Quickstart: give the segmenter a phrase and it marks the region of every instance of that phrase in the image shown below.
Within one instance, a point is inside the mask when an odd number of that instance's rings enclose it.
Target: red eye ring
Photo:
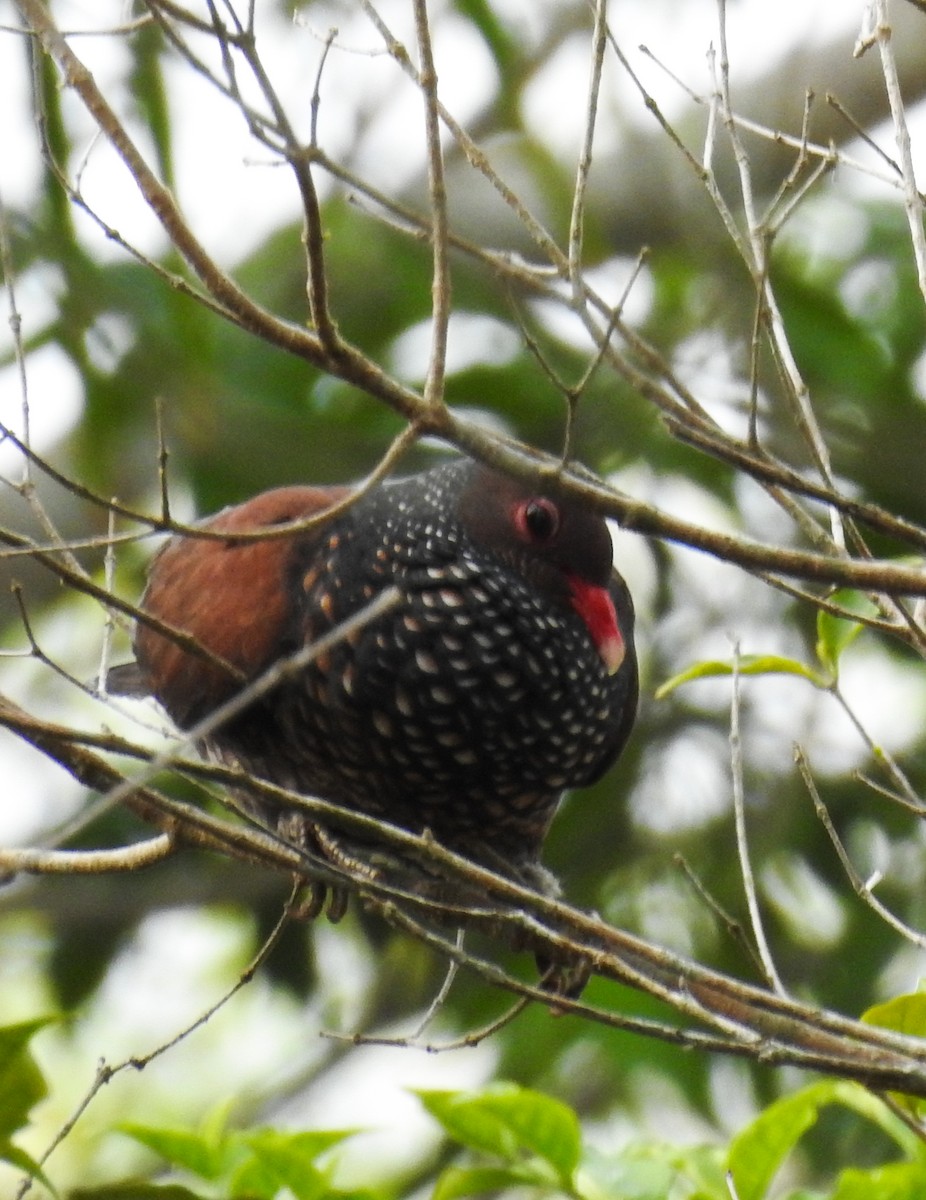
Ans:
[[[518,505],[515,516],[518,532],[524,539],[537,544],[543,544],[553,539],[560,529],[560,513],[558,507],[550,500],[544,497],[534,497]]]

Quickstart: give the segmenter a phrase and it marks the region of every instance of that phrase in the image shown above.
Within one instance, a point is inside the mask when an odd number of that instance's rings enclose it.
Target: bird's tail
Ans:
[[[110,667],[106,677],[106,690],[108,694],[134,698],[142,698],[150,695],[150,689],[137,662],[135,660]]]

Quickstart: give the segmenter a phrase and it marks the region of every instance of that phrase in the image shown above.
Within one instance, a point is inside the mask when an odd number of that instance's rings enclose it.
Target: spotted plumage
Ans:
[[[237,541],[234,535],[317,514],[346,497],[346,489],[286,488],[264,494],[205,522],[228,539],[173,539],[154,561],[142,607],[183,630],[236,669],[233,675],[140,623],[135,646],[140,678],[181,727],[189,727],[279,658],[324,635],[393,583],[402,594],[399,606],[360,629],[208,737],[208,751],[272,781],[423,832],[477,859],[519,866],[535,862],[563,790],[594,782],[619,755],[634,719],[637,687],[631,598],[611,566],[611,542],[604,521],[577,503],[552,498],[467,460],[457,460],[417,476],[378,486],[326,523],[292,537],[260,541]]]

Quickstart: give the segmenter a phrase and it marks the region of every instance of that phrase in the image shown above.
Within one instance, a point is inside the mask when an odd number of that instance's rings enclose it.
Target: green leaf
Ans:
[[[331,1191],[327,1172],[318,1168],[317,1160],[319,1156],[351,1135],[351,1131],[308,1131],[291,1134],[282,1133],[272,1129],[262,1129],[255,1132],[241,1135],[241,1142],[250,1149],[252,1157],[239,1168],[233,1179],[235,1194],[251,1194],[265,1196],[270,1200],[285,1186],[300,1200],[315,1200]]]
[[[864,1022],[899,1033],[918,1038],[926,1037],[926,992],[921,991],[895,997],[888,1001],[872,1006],[862,1014],[860,1019]],[[896,1101],[915,1114],[922,1113],[925,1103],[922,1098],[900,1093],[892,1093]]]
[[[442,1126],[448,1135],[463,1146],[508,1160],[515,1158],[517,1145],[511,1131],[494,1116],[484,1110],[478,1099],[449,1091],[423,1090],[416,1092],[424,1107]]]
[[[522,1176],[515,1169],[500,1167],[481,1167],[463,1168],[451,1167],[441,1173],[434,1189],[431,1200],[456,1200],[460,1197],[475,1195],[520,1186],[525,1182]]]
[[[26,1124],[31,1108],[47,1095],[48,1090],[43,1075],[27,1047],[34,1034],[48,1024],[53,1018],[47,1017],[0,1028],[0,1138],[4,1140]]]
[[[918,1139],[881,1101],[859,1085],[845,1081],[825,1080],[809,1086],[770,1105],[732,1141],[728,1156],[728,1168],[732,1174],[738,1200],[761,1200],[767,1193],[774,1176],[803,1134],[814,1125],[823,1106],[837,1103],[849,1108],[877,1125],[898,1143],[907,1154],[912,1156],[918,1153]]]
[[[261,1153],[273,1154],[282,1151],[288,1154],[294,1153],[312,1162],[330,1149],[338,1145],[355,1134],[357,1130],[308,1130],[290,1134],[271,1128],[252,1131],[242,1135],[243,1139],[253,1148]]]
[[[869,1170],[849,1169],[842,1172],[831,1200],[921,1200],[926,1194],[926,1164],[909,1162],[905,1163],[893,1163]]]
[[[544,1094],[528,1089],[518,1089],[512,1092],[490,1093],[485,1097],[487,1110],[492,1112],[501,1120],[507,1122],[523,1146],[551,1165],[563,1181],[568,1184],[579,1161],[581,1150],[581,1127],[573,1110],[566,1105]]]
[[[188,1130],[157,1128],[134,1124],[124,1124],[119,1127],[122,1132],[153,1151],[169,1163],[187,1170],[203,1179],[213,1180],[219,1177],[226,1165],[222,1142],[213,1135]]]
[[[525,1152],[534,1154],[552,1167],[555,1175],[564,1186],[569,1186],[581,1152],[581,1130],[575,1113],[567,1106],[541,1093],[511,1084],[500,1084],[474,1095],[432,1091],[417,1093],[425,1107],[441,1124],[450,1136],[465,1146],[514,1162]]]
[[[673,1186],[682,1195],[690,1195],[690,1189],[682,1192],[678,1185],[681,1172],[675,1159],[676,1149],[658,1142],[639,1142],[627,1145],[616,1154],[606,1154],[598,1150],[590,1150],[584,1157],[578,1176],[580,1195],[592,1197],[618,1197],[622,1200],[663,1200],[674,1193]],[[723,1192],[723,1200],[729,1200],[728,1194]]]
[[[894,1141],[907,1158],[914,1160],[922,1160],[924,1156],[924,1146],[919,1136],[891,1111],[881,1099],[858,1084],[846,1081],[815,1084],[816,1089],[831,1091],[834,1100],[880,1128],[885,1135]]]
[[[274,1200],[285,1187],[299,1200],[317,1200],[329,1192],[327,1179],[311,1166],[300,1162],[297,1156],[288,1160],[284,1154],[251,1158],[234,1173],[230,1182],[231,1196],[247,1196],[251,1200]]]
[[[816,654],[823,669],[835,679],[837,675],[840,656],[855,639],[864,627],[863,623],[836,616],[828,611],[820,610],[817,615],[817,631]],[[833,603],[864,616],[877,616],[877,609],[867,596],[853,589],[843,589],[833,594],[830,599]]]
[[[207,1180],[232,1178],[233,1194],[272,1198],[287,1186],[299,1200],[313,1200],[329,1191],[327,1176],[317,1168],[316,1158],[351,1135],[352,1131],[311,1131],[287,1135],[272,1129],[260,1129],[243,1133],[225,1133],[226,1110],[224,1105],[208,1118],[201,1131],[158,1128],[132,1124],[120,1126],[122,1131],[172,1164]]]
[[[660,685],[654,694],[657,700],[663,699],[680,686],[691,681],[707,677],[732,675],[735,669],[742,675],[788,674],[805,678],[818,688],[827,689],[832,681],[830,677],[822,675],[799,661],[776,655],[742,655],[735,665],[732,661],[708,660],[697,663]]]
[[[725,1156],[723,1147],[712,1145],[695,1145],[693,1146],[669,1146],[666,1151],[667,1158],[678,1172],[690,1185],[699,1200],[715,1197],[719,1200],[729,1200],[729,1190],[726,1172]]]
[[[926,992],[916,992],[895,997],[888,1001],[872,1006],[863,1013],[860,1019],[864,1022],[900,1033],[921,1038],[926,1037]]]
[[[7,1140],[1,1140],[0,1145],[0,1162],[6,1162],[18,1170],[23,1172],[32,1178],[37,1179],[51,1192],[57,1196],[56,1190],[37,1162],[28,1154]]]
[[[67,1193],[70,1200],[208,1200],[204,1193],[193,1191],[181,1185],[160,1185],[129,1182],[92,1189],[81,1189]]]
[[[802,1091],[774,1103],[765,1109],[760,1116],[736,1136],[731,1144],[728,1157],[728,1168],[732,1175],[738,1200],[759,1200],[766,1195],[772,1180],[786,1158],[802,1135],[816,1123],[820,1107],[812,1097]]]

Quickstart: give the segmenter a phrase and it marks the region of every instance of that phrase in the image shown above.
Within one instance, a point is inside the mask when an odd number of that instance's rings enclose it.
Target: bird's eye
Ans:
[[[519,505],[516,515],[516,522],[520,533],[527,539],[535,543],[544,543],[550,541],[559,530],[560,516],[557,506],[550,500],[541,497],[530,499]]]

